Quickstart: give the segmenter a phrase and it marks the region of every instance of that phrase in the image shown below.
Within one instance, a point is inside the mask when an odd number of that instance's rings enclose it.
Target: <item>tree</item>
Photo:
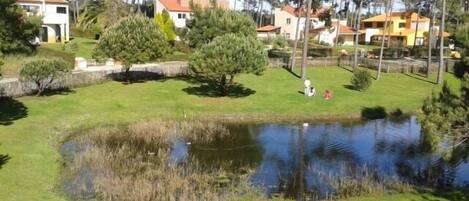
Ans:
[[[129,15],[129,11],[127,7],[122,0],[95,0],[93,1],[86,1],[85,8],[83,12],[80,15],[78,19],[77,27],[83,31],[89,31],[94,32],[98,34],[102,33],[105,29],[111,26],[118,21],[123,18]]]
[[[310,18],[311,14],[312,0],[306,0],[306,5],[307,3],[305,26],[304,30],[303,47],[302,55],[301,70],[301,79],[305,80],[306,78],[306,73],[307,57],[307,53],[309,40],[309,36],[310,24],[311,23]]]
[[[384,46],[385,38],[386,34],[385,30],[388,29],[390,29],[390,25],[388,28],[388,19],[391,15],[390,10],[390,4],[389,0],[385,2],[385,20],[384,27],[382,35],[382,39],[381,43],[379,59],[378,68],[376,79],[377,80],[381,79],[380,78],[382,66],[382,61]],[[390,40],[390,38],[387,39]]]
[[[70,68],[66,62],[62,60],[54,59],[52,60],[42,59],[40,60],[32,61],[25,64],[22,67],[19,74],[21,81],[28,81],[34,83],[36,86],[37,93],[35,94],[39,97],[45,90],[49,89],[54,82],[65,74],[70,71]]]
[[[366,70],[362,70],[357,68],[353,70],[353,74],[351,79],[351,83],[354,89],[360,91],[364,91],[368,89],[371,85],[372,83],[372,79],[371,74]]]
[[[256,37],[256,27],[254,21],[249,16],[239,12],[232,11],[226,10],[219,8],[210,8],[203,10],[201,8],[194,6],[193,11],[194,9],[193,18],[189,22],[187,26],[188,30],[187,37],[189,41],[189,45],[192,47],[200,47],[207,43],[211,41],[216,37],[231,33],[236,34],[242,36],[249,36]]]
[[[357,17],[356,22],[356,27],[357,33],[360,29],[361,15],[361,8],[366,5],[367,5],[365,1],[366,0],[354,0],[354,3],[357,5],[358,9]],[[353,68],[356,68],[358,63],[358,45],[359,35],[357,34],[355,36],[354,53],[354,57]]]
[[[34,46],[29,42],[38,36],[42,22],[42,18],[34,16],[28,17],[18,5],[17,5],[15,0],[0,0],[0,51],[6,54],[11,53],[30,53],[34,50]]]
[[[221,95],[227,95],[230,89],[234,84],[234,78],[238,75],[244,73],[259,75],[261,75],[268,63],[267,56],[262,43],[253,37],[231,34],[224,34],[226,35],[216,37],[212,42],[204,45],[191,56],[189,64],[190,70],[196,75],[206,81],[210,85],[215,86],[219,91]]]
[[[107,29],[105,31],[94,50],[93,57],[101,60],[107,58],[112,58],[123,63],[123,67],[127,81],[129,81],[129,71],[133,64],[146,62],[155,60],[164,56],[168,52],[169,48],[166,38],[158,26],[153,21],[146,17],[140,15],[136,15],[121,19],[118,23]]]
[[[165,35],[166,39],[171,42],[176,40],[176,32],[174,27],[174,23],[169,14],[165,9],[162,13],[158,13],[155,18],[155,22],[159,27]]]
[[[289,63],[290,67],[290,71],[292,71],[294,67],[296,60],[296,56],[298,43],[299,37],[298,39],[300,25],[301,17],[301,11],[303,8],[303,2],[304,1],[300,0],[298,1],[298,5],[296,9],[296,13],[298,13],[298,16],[296,20],[297,23],[296,24],[295,35],[294,46],[292,51],[291,62]]]
[[[446,4],[446,0],[441,0],[443,1],[442,5],[441,22],[439,33],[440,40],[439,51],[439,62],[437,78],[437,82],[438,84],[442,84],[443,83],[443,79],[444,71],[443,73],[444,59],[444,38],[445,22],[446,8],[445,10]]]
[[[444,136],[447,135],[451,136],[461,143],[467,143],[469,139],[469,110],[467,106],[468,104],[469,82],[469,74],[466,74],[461,81],[461,95],[459,96],[454,93],[445,81],[441,91],[438,95],[432,95],[426,99],[422,107],[422,113],[419,118],[424,136],[424,147],[428,150],[433,151]]]

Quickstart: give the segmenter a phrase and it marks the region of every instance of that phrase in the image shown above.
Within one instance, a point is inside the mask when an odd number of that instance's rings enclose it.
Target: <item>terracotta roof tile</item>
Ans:
[[[169,11],[187,12],[189,12],[192,10],[189,7],[181,6],[178,2],[177,0],[159,0],[162,5]]]
[[[287,12],[292,15],[298,17],[300,13],[302,18],[306,16],[306,12],[304,8],[298,10],[292,6],[290,5],[286,5],[282,7],[282,10]],[[311,16],[312,18],[316,18],[319,17],[320,14],[328,10],[330,8],[322,7],[320,9],[313,11],[312,10]]]
[[[255,30],[258,32],[270,32],[275,31],[281,28],[281,27],[270,25],[265,25],[267,26],[260,27]]]

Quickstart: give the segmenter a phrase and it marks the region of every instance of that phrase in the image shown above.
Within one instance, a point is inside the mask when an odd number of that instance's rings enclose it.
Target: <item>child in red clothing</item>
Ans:
[[[332,92],[328,90],[326,90],[324,95],[324,99],[326,100],[330,100],[332,97]]]

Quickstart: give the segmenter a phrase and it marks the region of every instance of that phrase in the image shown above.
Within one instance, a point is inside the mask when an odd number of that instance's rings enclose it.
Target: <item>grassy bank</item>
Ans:
[[[364,107],[384,106],[388,111],[398,108],[409,111],[420,107],[423,99],[438,87],[422,78],[396,74],[385,75],[366,92],[360,92],[349,89],[350,72],[340,68],[310,68],[308,72],[313,84],[318,90],[319,96],[312,98],[306,98],[301,94],[303,82],[282,69],[270,69],[262,76],[242,76],[237,79],[245,88],[231,97],[218,98],[210,97],[211,90],[194,84],[184,79],[173,79],[141,82],[128,85],[116,82],[75,89],[70,92],[42,97],[26,97],[2,101],[0,107],[1,114],[0,119],[0,153],[11,158],[0,163],[0,198],[5,201],[12,200],[64,200],[63,196],[56,189],[59,179],[61,164],[58,149],[61,140],[70,131],[83,127],[92,127],[103,124],[135,122],[140,120],[167,117],[171,118],[194,117],[260,117],[267,121],[289,117],[302,117],[311,118],[320,117],[357,116]],[[333,91],[333,98],[329,102],[320,98],[326,88]],[[457,80],[448,74],[446,77],[452,86],[458,85]]]

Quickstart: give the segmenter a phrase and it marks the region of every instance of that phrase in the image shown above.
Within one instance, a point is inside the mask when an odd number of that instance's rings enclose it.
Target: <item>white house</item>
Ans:
[[[302,11],[303,12],[298,12],[295,8],[289,5],[286,5],[281,8],[275,8],[274,12],[275,22],[274,26],[281,27],[280,33],[287,39],[294,40],[296,32],[296,27],[298,20],[300,21],[299,36],[300,39],[304,29],[306,16],[306,12]],[[324,8],[312,13],[310,18],[311,22],[311,29],[315,29],[317,28],[324,27],[325,22],[319,20],[319,14],[328,9],[324,7]]]
[[[190,19],[191,15],[190,0],[155,0],[156,7],[155,9],[156,13],[161,13],[164,9],[168,12],[170,16],[173,21],[176,28],[186,28],[186,19]],[[192,0],[194,4],[197,4],[203,8],[210,7],[210,0]],[[229,0],[218,0],[217,2],[218,6],[225,9],[229,9]]]
[[[339,28],[337,28],[337,21],[333,22],[331,27],[323,27],[311,30],[310,29],[311,37],[311,38],[315,40],[319,43],[325,43],[329,45],[329,46],[333,46],[335,42],[338,33],[338,44],[341,45],[347,46],[354,45],[354,37],[359,32],[357,32],[350,27],[346,26],[346,22],[339,22]],[[339,33],[336,32],[339,31]]]
[[[17,0],[16,3],[21,6],[28,15],[37,15],[42,16],[43,20],[42,28],[41,33],[37,40],[42,42],[49,43],[64,42],[69,41],[69,11],[68,2],[65,0]]]

